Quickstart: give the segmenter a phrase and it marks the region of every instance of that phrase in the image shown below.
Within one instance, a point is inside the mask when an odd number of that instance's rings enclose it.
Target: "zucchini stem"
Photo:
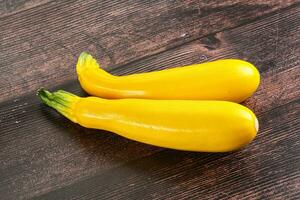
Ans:
[[[77,74],[81,74],[83,70],[91,69],[92,68],[99,69],[100,67],[100,66],[96,60],[88,53],[86,52],[82,52],[79,57],[78,60],[76,67]]]
[[[76,123],[77,121],[74,114],[73,109],[75,104],[80,98],[80,97],[62,90],[58,90],[58,91],[52,93],[47,90],[46,89],[42,88],[37,91],[37,96],[39,96],[42,102],[50,107],[54,108],[56,110],[63,115],[72,121]]]

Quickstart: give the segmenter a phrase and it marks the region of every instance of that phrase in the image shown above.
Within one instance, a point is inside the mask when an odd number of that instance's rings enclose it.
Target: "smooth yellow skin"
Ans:
[[[131,98],[154,99],[174,99],[197,100],[222,100],[236,102],[242,102],[253,94],[259,85],[260,77],[258,70],[250,63],[245,61],[233,59],[221,60],[181,67],[146,73],[136,74],[124,76],[114,76],[102,70],[96,60],[90,55],[84,52],[79,57],[77,65],[77,70],[78,78],[83,89],[91,95],[106,98]]]
[[[258,130],[258,122],[256,117],[251,110],[241,105],[235,103],[222,101],[200,101],[178,100],[155,100],[133,99],[108,100],[95,97],[78,98],[72,107],[72,120],[87,128],[101,129],[113,132],[130,139],[141,142],[157,146],[181,150],[208,152],[226,152],[238,149],[246,145],[254,139]]]

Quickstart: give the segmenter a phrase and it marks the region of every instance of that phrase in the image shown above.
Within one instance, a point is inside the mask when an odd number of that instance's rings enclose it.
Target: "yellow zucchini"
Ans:
[[[181,67],[152,72],[121,76],[114,76],[104,71],[93,57],[87,53],[83,52],[79,57],[78,62],[76,67],[79,81],[83,89],[92,95],[104,98],[131,98],[154,99],[173,99],[196,100],[220,100],[236,102],[242,102],[253,94],[259,85],[260,77],[258,70],[251,64],[245,61],[234,59],[221,60]]]
[[[245,107],[235,103],[223,101],[171,100],[125,99],[110,100],[94,97],[90,97],[82,98],[61,90],[53,93],[40,88],[38,95],[44,103],[53,108],[74,122],[88,128],[101,129],[113,132],[130,139],[141,142],[157,146],[181,150],[209,152],[225,152],[235,150],[244,146],[253,140],[258,130],[258,122],[256,117],[252,111]]]

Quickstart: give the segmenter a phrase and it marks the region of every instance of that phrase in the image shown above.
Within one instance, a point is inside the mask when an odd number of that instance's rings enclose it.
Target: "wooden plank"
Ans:
[[[16,14],[16,13],[24,11],[28,9],[32,9],[36,7],[36,6],[40,6],[46,3],[48,3],[52,1],[50,0],[17,0],[19,1],[11,0],[1,0],[0,3],[0,19],[4,17],[6,17],[10,15]]]
[[[287,69],[300,64],[299,58],[300,52],[300,37],[298,33],[300,32],[300,6],[296,6],[270,16],[242,26],[232,29],[223,31],[203,37],[197,40],[192,41],[176,48],[167,51],[125,64],[122,67],[110,68],[110,71],[115,74],[122,71],[122,74],[129,74],[141,72],[153,71],[172,67],[181,66],[197,63],[205,62],[219,59],[232,58],[243,59],[252,63],[258,68],[261,73],[270,73],[274,74],[279,71]]]
[[[72,123],[49,108],[41,104],[35,95],[31,95],[0,104],[0,133],[0,176],[0,194],[10,199],[30,197],[48,192],[73,183],[85,178],[92,177],[96,174],[106,173],[106,170],[117,167],[127,162],[161,151],[161,148],[158,148],[128,140],[111,133],[100,131],[86,129]],[[258,114],[266,113],[276,107],[298,99],[300,95],[300,70],[299,65],[295,67],[281,72],[274,76],[270,74],[263,79],[262,85],[257,93],[246,104]],[[79,85],[72,82],[59,87],[78,94],[84,94],[79,89]],[[252,145],[244,150],[250,154],[252,153]],[[263,128],[265,125],[265,118],[259,118]],[[265,135],[264,130],[259,135]],[[259,139],[253,143],[256,144],[260,141]],[[287,140],[290,136],[286,135]],[[289,110],[285,110],[289,114]]]
[[[300,199],[299,186],[300,176],[299,172],[300,158],[299,132],[300,128],[300,101],[298,100],[272,110],[259,116],[261,123],[261,130],[257,139],[245,149],[237,152],[222,154],[203,154],[166,150],[136,161],[130,162],[101,174],[39,197],[41,199],[145,199],[263,199]]]
[[[209,34],[245,24],[265,15],[293,5],[297,5],[297,0],[276,0],[260,1],[250,0],[246,2],[239,0],[222,1],[216,0],[207,2],[203,1],[147,1],[147,3],[139,1],[117,1],[95,1],[60,1],[55,3],[46,3],[33,9],[29,9],[4,18],[0,22],[0,97],[1,101],[35,90],[42,85],[49,86],[54,86],[75,78],[74,66],[78,55],[82,50],[87,50],[94,54],[101,62],[106,69],[112,66],[121,66],[133,60],[158,53]],[[203,48],[208,44],[204,42]]]

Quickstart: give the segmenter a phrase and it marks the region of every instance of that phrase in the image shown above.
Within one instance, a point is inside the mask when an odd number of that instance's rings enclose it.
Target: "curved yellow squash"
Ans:
[[[74,122],[89,128],[101,129],[113,132],[130,139],[149,144],[163,147],[181,150],[211,152],[225,152],[235,150],[244,146],[253,140],[258,130],[258,124],[256,116],[247,108],[241,105],[235,103],[222,101],[203,101],[181,100],[160,100],[128,99],[110,100],[93,97],[81,98],[72,94],[62,91],[51,93],[41,88],[38,93],[44,103],[55,109]]]
[[[259,85],[260,77],[258,70],[250,63],[240,60],[232,59],[222,60],[187,66],[146,73],[137,74],[122,76],[114,76],[102,70],[96,60],[89,54],[83,52],[79,57],[78,62],[76,67],[79,81],[84,90],[94,96],[106,98],[131,98],[154,99],[174,99],[197,100],[223,100],[235,102],[242,102],[253,94]]]

